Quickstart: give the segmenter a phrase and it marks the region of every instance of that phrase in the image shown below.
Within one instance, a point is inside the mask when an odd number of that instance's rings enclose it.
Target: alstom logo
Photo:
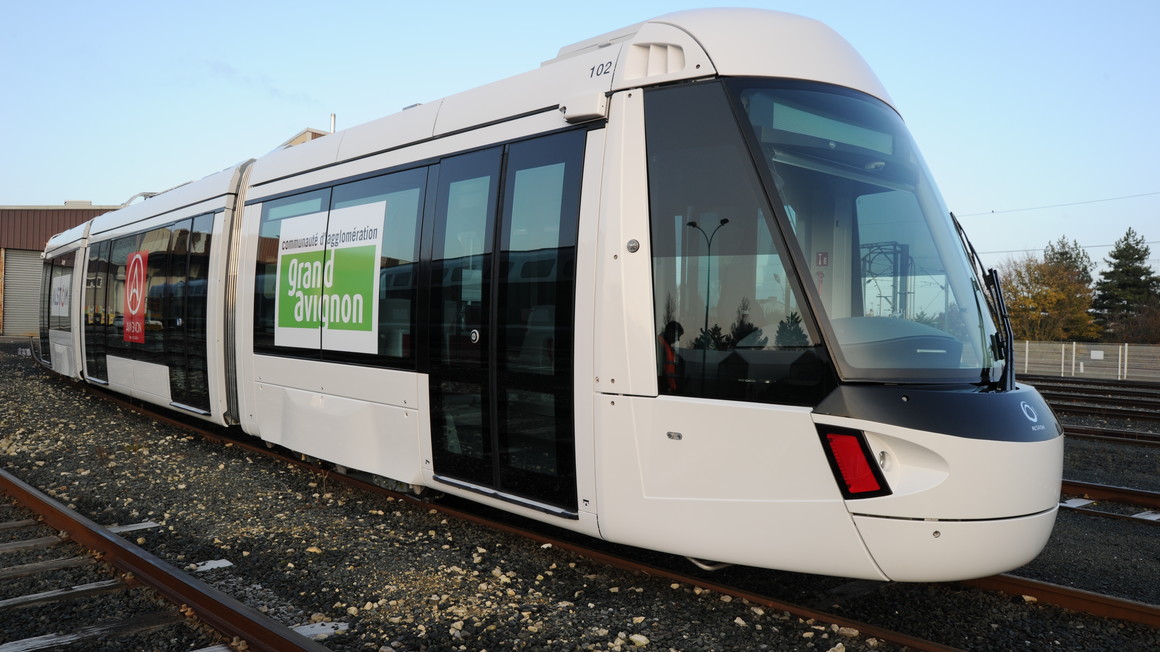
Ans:
[[[1034,408],[1025,401],[1021,402],[1021,408],[1025,417],[1033,423],[1038,423],[1038,417],[1037,413]]]

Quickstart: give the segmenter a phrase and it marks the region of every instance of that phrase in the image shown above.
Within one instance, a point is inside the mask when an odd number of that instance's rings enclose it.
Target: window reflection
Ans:
[[[818,399],[826,376],[804,318],[775,230],[774,217],[765,200],[760,183],[723,92],[716,83],[652,91],[646,95],[646,114],[658,375],[659,391],[663,394],[809,404]]]
[[[916,378],[974,380],[993,364],[988,343],[996,327],[981,298],[963,248],[919,155],[896,112],[882,102],[848,90],[806,83],[736,80],[731,83],[792,227],[792,234],[807,267],[802,276],[809,278],[825,312],[822,322],[831,326],[846,379]]]
[[[170,223],[144,232],[94,243],[89,247],[83,299],[86,369],[89,378],[108,381],[108,355],[164,366],[169,370],[169,395],[174,404],[208,412],[210,408],[208,368],[208,304],[207,289],[214,214],[206,214]],[[146,260],[143,305],[138,315],[141,329],[138,337],[126,337],[126,314],[128,259],[143,252]]]

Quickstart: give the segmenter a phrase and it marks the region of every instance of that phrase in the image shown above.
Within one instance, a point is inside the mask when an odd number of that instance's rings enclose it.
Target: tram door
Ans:
[[[576,241],[584,130],[566,132],[447,159],[440,162],[431,251],[429,361],[434,474],[443,480],[464,483],[479,490],[575,512],[576,499],[573,403],[573,341]]]

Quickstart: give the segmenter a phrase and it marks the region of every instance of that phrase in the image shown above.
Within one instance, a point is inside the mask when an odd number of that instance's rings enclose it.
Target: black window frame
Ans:
[[[785,217],[777,201],[769,195],[722,81],[708,80],[650,88],[644,91],[644,103],[652,253],[658,392],[662,395],[814,407],[837,386],[837,376],[799,273],[793,250],[785,244]],[[706,265],[712,270],[716,231],[729,226],[731,218],[710,212],[691,220],[683,206],[698,206],[696,201],[681,202],[681,212],[664,210],[674,201],[672,197],[689,191],[698,184],[718,195],[718,201],[737,201],[736,196],[749,195],[760,227],[762,222],[782,269],[782,282],[793,302],[786,301],[785,328],[801,337],[787,337],[785,345],[776,344],[776,332],[762,333],[769,341],[752,352],[730,347],[718,349],[718,340],[728,342],[728,322],[708,318],[709,304],[705,296],[704,325],[699,318],[687,329],[676,320],[664,323],[669,310],[660,296],[656,269],[664,257],[690,259],[693,251],[705,248]],[[729,150],[728,160],[713,160],[688,154],[684,163],[673,163],[682,151],[692,139],[699,139],[707,151]],[[681,238],[664,236],[675,225],[667,223],[679,217],[685,229],[702,233]],[[691,345],[669,353],[674,347],[665,345],[674,335]],[[661,180],[666,171],[679,170],[685,181],[676,178]],[[726,187],[743,182],[745,191],[726,192]],[[739,323],[745,308],[743,301],[737,309]],[[697,355],[701,351],[700,361],[683,354]],[[735,167],[731,174],[725,168],[726,163]],[[719,360],[709,360],[711,350]],[[674,248],[687,239],[679,251]]]

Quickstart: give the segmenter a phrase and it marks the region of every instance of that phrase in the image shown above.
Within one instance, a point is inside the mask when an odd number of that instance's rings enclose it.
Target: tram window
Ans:
[[[499,257],[502,274],[498,284],[497,308],[497,381],[503,388],[496,395],[498,415],[502,486],[516,494],[550,496],[553,503],[575,507],[572,363],[573,359],[575,266],[582,161],[586,131],[572,131],[510,145],[507,157]]]
[[[509,151],[502,225],[500,267],[503,273],[498,303],[501,308],[499,341],[501,361],[510,369],[551,376],[570,368],[573,333],[572,299],[578,217],[580,170],[584,133],[577,131],[512,145]]]
[[[42,268],[42,292],[40,296],[40,331],[42,346],[42,354],[46,362],[51,362],[50,331],[71,331],[71,294],[74,253],[69,253],[52,259],[46,260]]]
[[[166,330],[173,325],[172,303],[169,290],[171,275],[172,252],[177,225],[170,224],[154,229],[142,234],[139,248],[132,253],[146,252],[146,275],[144,299],[144,312],[140,319],[143,330],[135,341],[130,331],[128,338],[135,358],[157,364],[167,364],[165,353]],[[131,331],[134,326],[130,323],[123,326]],[[131,294],[132,288],[127,285],[126,292]],[[133,321],[127,317],[125,321]]]
[[[127,268],[130,255],[140,249],[141,238],[139,233],[112,241],[109,263],[110,267],[109,280],[110,285],[106,298],[108,311],[112,321],[112,330],[107,332],[106,343],[108,354],[120,357],[133,358],[129,343],[125,339],[125,311]]]
[[[379,256],[377,263],[377,322],[374,326],[373,354],[377,356],[376,362],[389,366],[412,367],[415,359],[416,271],[418,260],[420,227],[427,170],[423,168],[396,173],[335,187],[328,233],[337,232],[336,214],[358,211],[369,221],[380,225]],[[342,358],[343,354],[332,350],[325,334],[323,340],[324,358]]]
[[[207,289],[209,272],[209,256],[214,215],[208,214],[171,225],[173,234],[168,279],[164,284],[166,312],[160,320],[164,324],[163,337],[166,361],[169,368],[171,399],[178,404],[209,410],[208,377]]]
[[[427,169],[421,168],[371,178],[265,203],[263,207],[255,285],[255,350],[285,355],[406,368],[415,367],[416,272]]]
[[[708,83],[654,90],[646,93],[645,108],[654,286],[654,310],[659,390],[662,394],[811,405],[821,398],[828,375],[818,353],[818,344],[803,322],[803,311],[774,222],[774,215],[764,197],[758,175],[720,85]]]
[[[108,307],[107,292],[109,285],[109,260],[111,248],[111,241],[104,241],[90,245],[88,264],[85,281],[84,307],[86,370],[88,377],[107,381],[106,346],[106,333],[111,325],[112,315]]]
[[[880,101],[850,90],[816,84],[736,79],[729,82],[769,177],[793,222],[792,236],[808,269],[802,275],[811,282],[832,335],[834,357],[847,379],[921,378],[975,381],[982,369],[992,366],[988,347],[996,326],[977,295],[978,289],[960,240],[898,113]]]
[[[308,319],[300,312],[301,319],[294,319],[294,305],[281,300],[277,288],[282,239],[295,246],[289,251],[316,256],[320,268],[322,251],[326,228],[326,214],[330,201],[330,189],[324,189],[267,202],[262,207],[255,275],[254,322],[254,347],[256,351],[287,353],[301,356],[318,357],[320,349],[320,334],[316,318]],[[315,302],[320,301],[321,289],[309,276],[296,275],[295,280],[306,280],[305,285],[295,282],[292,288],[304,306],[313,296]],[[287,313],[281,327],[277,327],[276,312],[280,305]],[[297,347],[297,351],[279,347]],[[295,264],[301,262],[301,257],[294,260]],[[302,268],[310,272],[312,266]]]
[[[479,346],[486,334],[488,319],[486,307],[490,301],[490,281],[492,244],[490,235],[494,233],[495,201],[498,191],[500,150],[487,150],[441,161],[438,204],[433,249],[431,358],[433,364],[463,364],[477,366],[485,364],[485,346]]]
[[[39,296],[38,317],[39,332],[42,351],[42,359],[47,363],[51,363],[51,350],[49,328],[51,293],[51,282],[52,266],[50,261],[46,261],[42,266],[41,275],[41,292]]]
[[[47,323],[50,330],[62,331],[66,332],[71,331],[71,292],[73,268],[75,253],[69,253],[52,259],[45,267],[49,290],[48,294],[49,306]]]

